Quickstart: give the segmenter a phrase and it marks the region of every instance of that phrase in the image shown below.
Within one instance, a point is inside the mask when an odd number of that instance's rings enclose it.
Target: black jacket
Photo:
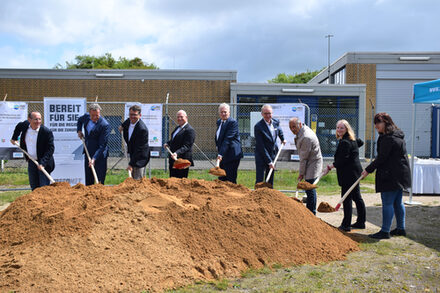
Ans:
[[[36,149],[37,151],[37,158],[38,163],[42,165],[49,174],[55,169],[55,164],[53,156],[55,148],[54,145],[54,137],[52,131],[48,128],[43,125],[41,125],[38,132]],[[20,135],[20,147],[28,152],[25,139],[30,123],[26,119],[25,121],[18,123],[15,128],[12,138],[12,140],[18,140]],[[25,155],[26,160],[29,160],[27,156]]]
[[[377,158],[368,166],[364,169],[369,173],[373,172],[376,168],[376,192],[383,192],[400,190],[411,187],[411,175],[404,137],[404,133],[399,129],[389,134],[380,134],[377,143]]]
[[[359,147],[363,146],[363,141],[359,138],[355,141],[348,139],[348,133],[346,133],[339,141],[334,157],[333,165],[336,169],[337,173],[338,183],[341,186],[346,186],[350,187],[360,176],[362,172],[362,167],[359,158]]]
[[[130,140],[128,140],[128,132],[130,124],[130,120],[126,119],[122,124],[123,130],[123,137],[127,144],[127,151],[130,155],[129,165],[133,167],[141,168],[145,167],[148,163],[150,159],[149,144],[149,134],[148,129],[144,122],[140,118],[133,131]]]
[[[188,159],[191,163],[191,166],[194,166],[192,155],[192,147],[194,143],[196,134],[195,135],[195,131],[189,123],[187,123],[182,130],[179,131],[174,138],[171,138],[167,143],[172,153],[176,153],[178,158]],[[170,164],[174,164],[174,160],[169,155]],[[172,137],[179,127],[176,127],[171,136]]]

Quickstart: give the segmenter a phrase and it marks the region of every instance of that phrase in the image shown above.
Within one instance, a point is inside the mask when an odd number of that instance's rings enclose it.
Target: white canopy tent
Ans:
[[[414,172],[414,162],[415,132],[416,110],[416,106],[418,103],[433,104],[440,104],[440,79],[436,80],[414,84],[413,93],[413,105],[412,128],[411,153],[411,167],[412,173]],[[405,204],[419,204],[412,201],[413,189],[411,187],[409,197],[409,201]],[[414,185],[413,173],[412,175],[412,182]]]

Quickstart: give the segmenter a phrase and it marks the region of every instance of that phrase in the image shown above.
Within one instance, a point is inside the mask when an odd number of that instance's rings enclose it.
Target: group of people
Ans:
[[[374,118],[375,127],[379,134],[377,145],[377,157],[363,171],[359,158],[359,149],[364,143],[355,134],[347,120],[339,120],[336,125],[336,137],[339,141],[333,160],[322,173],[323,161],[319,141],[314,131],[295,117],[290,119],[289,128],[295,136],[295,143],[299,157],[299,170],[298,181],[304,180],[312,184],[335,167],[342,195],[361,177],[364,178],[376,170],[376,191],[381,192],[383,223],[380,232],[368,236],[379,239],[390,238],[391,235],[406,235],[405,226],[405,210],[402,200],[402,190],[411,186],[410,172],[403,132],[395,125],[388,113],[377,113]],[[16,125],[11,141],[15,145],[20,137],[20,147],[28,152],[38,163],[38,167],[28,158],[28,176],[32,190],[49,184],[49,179],[40,171],[44,169],[50,174],[55,167],[53,156],[54,150],[54,138],[51,130],[41,124],[41,114],[35,111],[28,114],[28,120]],[[88,112],[79,118],[77,124],[78,137],[84,141],[90,157],[84,164],[86,185],[94,184],[94,177],[91,169],[94,168],[99,182],[104,184],[106,175],[110,126],[106,119],[101,116],[101,107],[97,104],[90,104]],[[262,119],[254,126],[255,146],[256,183],[266,181],[273,184],[275,169],[275,158],[278,150],[277,138],[284,146],[286,142],[279,120],[272,117],[273,108],[267,104],[261,107]],[[237,182],[237,175],[240,161],[243,157],[238,122],[230,116],[230,106],[223,102],[218,109],[219,116],[215,138],[217,157],[221,168],[225,170],[226,176],[218,178],[223,181]],[[124,139],[129,159],[127,170],[131,172],[133,179],[143,178],[150,156],[147,127],[141,118],[141,106],[135,105],[129,108],[129,117],[119,127]],[[170,138],[163,146],[169,150],[169,163],[170,177],[184,178],[188,176],[188,169],[173,169],[174,162],[179,158],[189,160],[193,167],[192,149],[196,135],[194,128],[188,122],[187,112],[180,110],[176,114],[177,125]],[[339,229],[349,232],[352,228],[365,229],[366,215],[365,204],[361,196],[358,183],[343,202],[344,217]],[[306,207],[316,215],[317,190],[306,190]],[[352,201],[356,202],[357,220],[352,225]],[[392,216],[396,215],[397,227],[391,231]]]

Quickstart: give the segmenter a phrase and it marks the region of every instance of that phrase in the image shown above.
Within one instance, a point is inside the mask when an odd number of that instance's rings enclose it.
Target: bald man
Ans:
[[[191,166],[194,166],[192,155],[192,147],[194,143],[196,134],[194,129],[192,127],[188,122],[187,113],[183,110],[179,110],[176,115],[177,122],[178,126],[174,130],[171,135],[171,139],[164,145],[164,147],[168,146],[173,154],[174,155],[169,155],[169,163],[170,177],[184,178],[188,177],[189,168],[183,169],[174,169],[173,166],[174,163],[177,158],[187,159],[191,162]]]

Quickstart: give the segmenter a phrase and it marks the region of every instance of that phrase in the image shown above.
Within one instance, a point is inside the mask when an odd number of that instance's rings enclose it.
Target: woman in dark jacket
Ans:
[[[354,132],[347,120],[339,120],[336,125],[336,137],[339,141],[334,157],[334,161],[333,164],[327,166],[327,172],[336,167],[338,183],[341,187],[341,192],[343,196],[348,190],[360,177],[362,172],[362,167],[359,158],[359,147],[363,146],[363,141],[360,139],[356,139]],[[359,184],[357,184],[344,201],[343,204],[344,217],[341,226],[338,228],[344,231],[350,231],[351,227],[361,229],[365,229],[366,213],[365,204],[361,196]],[[352,215],[352,201],[354,201],[357,209],[357,221],[351,225]]]
[[[376,170],[376,176],[375,180],[376,188],[376,192],[381,192],[382,206],[382,227],[380,231],[374,234],[368,235],[372,238],[381,239],[387,239],[394,235],[406,236],[405,225],[405,208],[402,202],[402,190],[411,186],[411,175],[404,137],[404,133],[395,125],[391,117],[386,113],[377,113],[374,118],[375,127],[379,134],[377,145],[377,157],[370,165],[366,167],[362,174],[364,178],[370,173]],[[393,216],[396,216],[397,227],[390,232]]]

